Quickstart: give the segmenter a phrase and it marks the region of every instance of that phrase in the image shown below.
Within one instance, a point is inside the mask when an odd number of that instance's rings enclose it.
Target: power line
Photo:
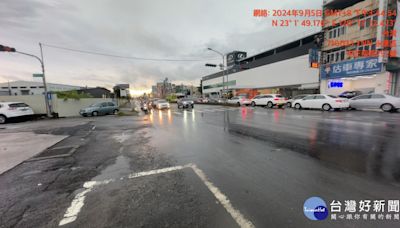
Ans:
[[[157,58],[148,58],[140,57],[128,56],[116,55],[98,52],[82,50],[64,47],[53,45],[47,44],[43,44],[42,42],[42,45],[48,47],[58,49],[75,52],[87,54],[104,56],[109,57],[138,60],[149,61],[158,61],[177,62],[192,62],[203,61],[218,60],[216,59],[177,59]]]

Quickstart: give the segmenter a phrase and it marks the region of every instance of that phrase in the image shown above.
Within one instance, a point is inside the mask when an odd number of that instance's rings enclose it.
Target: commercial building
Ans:
[[[208,97],[218,97],[222,96],[223,91],[228,91],[228,96],[241,95],[246,95],[251,98],[258,94],[279,93],[285,96],[290,97],[298,94],[313,93],[319,92],[319,70],[310,67],[309,58],[309,50],[317,47],[313,38],[318,34],[313,34],[286,44],[241,60],[234,66],[224,72],[227,76],[223,77],[223,71],[202,78],[202,88],[203,96]]]
[[[325,22],[323,27],[324,39],[321,49],[321,92],[328,94],[337,95],[345,91],[352,91],[356,90],[365,93],[383,93],[395,95],[399,96],[400,78],[399,73],[400,65],[393,46],[396,46],[395,39],[396,33],[394,29],[394,22],[397,18],[393,14],[396,10],[397,0],[325,0],[323,3],[323,9],[324,13],[323,20]]]
[[[0,95],[5,96],[9,95],[13,96],[22,95],[40,95],[44,94],[44,87],[42,82],[26,81],[10,81],[12,82],[8,82],[0,83]],[[51,92],[77,90],[81,89],[83,87],[78,86],[68,85],[61,84],[47,83],[47,88],[49,92]]]

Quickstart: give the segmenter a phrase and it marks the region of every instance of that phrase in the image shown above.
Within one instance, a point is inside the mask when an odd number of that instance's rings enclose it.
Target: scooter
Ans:
[[[143,104],[142,109],[143,110],[145,114],[149,114],[151,110],[151,106],[148,104]]]

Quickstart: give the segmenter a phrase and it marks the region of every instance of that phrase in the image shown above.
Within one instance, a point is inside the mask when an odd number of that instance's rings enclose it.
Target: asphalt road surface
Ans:
[[[40,134],[69,135],[67,138],[35,157],[0,175],[0,227],[330,227],[398,227],[400,220],[348,220],[344,219],[316,221],[309,220],[303,213],[303,205],[306,199],[315,196],[321,197],[329,205],[332,201],[359,200],[400,200],[400,113],[390,113],[352,111],[326,112],[307,110],[294,110],[196,105],[194,110],[178,110],[174,105],[170,110],[155,111],[148,115],[120,117],[114,116],[53,120],[8,124],[0,133],[10,133],[24,131]]]

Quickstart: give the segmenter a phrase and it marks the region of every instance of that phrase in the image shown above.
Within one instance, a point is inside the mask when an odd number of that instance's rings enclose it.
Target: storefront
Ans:
[[[338,95],[345,91],[359,91],[363,93],[381,93],[390,94],[394,88],[391,88],[393,75],[392,73],[385,71],[384,64],[379,62],[378,58],[372,57],[374,58],[366,58],[353,60],[332,64],[328,64],[321,67],[321,93],[332,95]]]

